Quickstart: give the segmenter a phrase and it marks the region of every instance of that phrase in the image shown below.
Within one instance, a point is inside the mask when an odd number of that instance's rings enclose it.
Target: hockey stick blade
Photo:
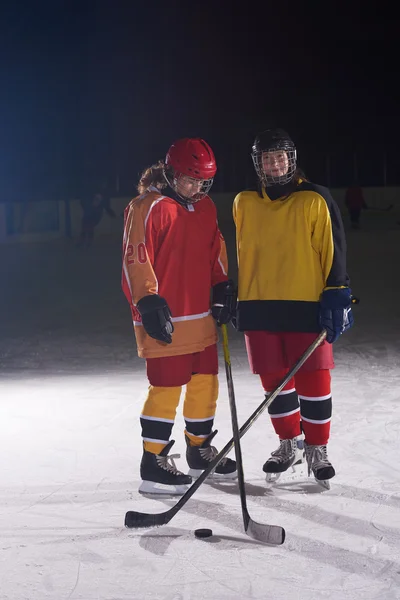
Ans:
[[[152,514],[133,511],[128,511],[125,516],[125,524],[124,522],[126,528],[147,528],[161,526],[167,524],[174,515],[176,513],[170,509],[170,510],[162,513]]]
[[[285,539],[285,531],[283,527],[275,525],[271,525],[263,524],[257,522],[250,518],[249,520],[248,526],[246,530],[246,534],[253,539],[259,541],[272,545],[280,545],[284,543]]]
[[[280,545],[284,543],[286,534],[283,527],[276,525],[270,525],[257,522],[252,519],[249,514],[246,505],[243,509],[243,514],[245,530],[246,534],[253,539],[270,545]]]
[[[165,512],[152,514],[134,511],[128,511],[125,516],[125,527],[130,528],[142,528],[162,526],[168,523],[197,490],[204,481],[211,473],[219,463],[232,448],[233,446],[233,440],[230,440],[210,464],[192,484],[190,487],[174,506]]]
[[[394,204],[389,204],[388,206],[384,207],[378,207],[374,206],[368,207],[369,209],[370,210],[378,212],[388,212],[392,210],[394,206]]]
[[[152,514],[134,511],[127,511],[125,518],[125,526],[128,528],[141,528],[161,526],[167,524],[186,503],[215,468],[232,449],[234,445],[233,437],[222,449],[210,464],[173,507],[166,511],[161,513]],[[274,400],[294,375],[311,355],[314,351],[324,340],[326,336],[326,330],[323,330],[316,339],[307,349],[287,374],[276,389],[262,402],[242,426],[239,431],[240,438],[245,434],[255,421]]]

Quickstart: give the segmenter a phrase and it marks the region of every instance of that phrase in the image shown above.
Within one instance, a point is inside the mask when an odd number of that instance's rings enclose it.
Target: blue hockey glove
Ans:
[[[335,342],[343,332],[350,328],[354,322],[351,306],[352,302],[352,297],[350,288],[341,288],[337,289],[328,289],[323,292],[320,302],[320,326],[327,331],[326,341],[331,344]]]

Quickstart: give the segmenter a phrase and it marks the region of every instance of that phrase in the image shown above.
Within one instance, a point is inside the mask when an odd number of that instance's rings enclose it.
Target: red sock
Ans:
[[[305,441],[311,445],[326,445],[329,439],[332,410],[331,385],[331,378],[329,370],[324,370],[308,371],[300,370],[295,377],[295,381],[300,403],[300,410],[302,427],[305,437]]]

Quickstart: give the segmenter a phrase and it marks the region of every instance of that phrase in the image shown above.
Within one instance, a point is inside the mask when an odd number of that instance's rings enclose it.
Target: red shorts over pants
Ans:
[[[332,409],[330,369],[334,368],[332,345],[324,341],[313,353],[296,374],[286,385],[268,409],[275,430],[281,439],[288,439],[296,436],[304,431],[306,442],[312,445],[325,445],[329,438]],[[290,369],[317,337],[317,333],[250,331],[245,333],[246,346],[251,370],[260,376],[264,389],[268,393],[272,392],[279,384]]]

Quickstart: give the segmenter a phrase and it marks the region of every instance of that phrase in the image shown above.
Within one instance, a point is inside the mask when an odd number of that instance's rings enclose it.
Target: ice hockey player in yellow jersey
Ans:
[[[244,332],[251,371],[259,375],[266,394],[272,391],[323,328],[327,330],[326,341],[317,349],[269,407],[271,421],[280,440],[280,446],[263,465],[268,480],[275,480],[290,467],[307,458],[308,472],[324,483],[336,474],[327,454],[332,409],[330,369],[334,368],[332,344],[353,322],[351,311],[351,294],[346,266],[346,241],[340,211],[327,188],[311,183],[299,174],[295,145],[287,133],[279,129],[270,129],[257,136],[252,149],[252,158],[258,178],[257,190],[240,192],[235,198],[233,212],[235,224],[239,273],[238,288],[237,327]]]

